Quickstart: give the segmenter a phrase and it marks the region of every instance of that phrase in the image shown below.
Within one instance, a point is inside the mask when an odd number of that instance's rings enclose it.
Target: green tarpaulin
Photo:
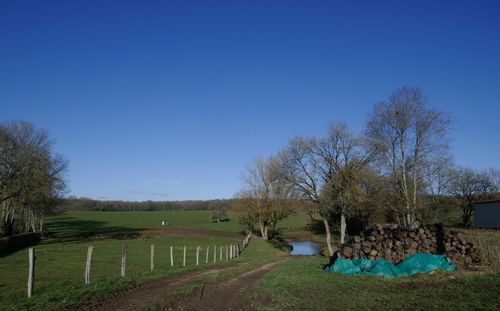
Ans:
[[[430,272],[434,270],[455,271],[456,267],[446,256],[440,255],[435,255],[423,253],[416,253],[403,261],[397,265],[395,265],[386,260],[379,260],[357,259],[351,260],[338,258],[332,266],[326,268],[326,272],[338,272],[349,275],[374,275],[392,278],[394,277],[411,276],[417,273],[423,273]]]

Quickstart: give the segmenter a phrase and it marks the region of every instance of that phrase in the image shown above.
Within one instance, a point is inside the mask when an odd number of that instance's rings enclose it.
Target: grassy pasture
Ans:
[[[347,276],[337,273],[327,273],[322,270],[327,261],[324,257],[316,256],[311,256],[289,260],[266,275],[258,283],[250,298],[253,303],[253,308],[257,310],[498,310],[500,306],[500,274],[480,274],[463,271],[450,273],[440,272],[432,274],[423,274],[408,278],[390,279],[375,277],[355,277]]]
[[[237,233],[242,230],[236,213],[229,213],[229,220],[218,224],[211,221],[210,211],[167,211],[163,212],[155,211],[131,211],[129,212],[68,212],[55,214],[48,217],[46,226],[49,231],[57,233],[59,237],[75,235],[88,236],[103,234],[108,235],[112,233],[152,229],[171,228],[207,229],[212,231],[231,232]],[[162,219],[168,221],[168,226],[162,227],[161,223]]]
[[[119,288],[136,284],[152,278],[213,266],[213,246],[231,244],[242,230],[237,212],[228,212],[229,220],[218,224],[211,221],[210,211],[167,211],[163,212],[71,212],[54,214],[47,217],[45,227],[51,236],[36,247],[36,276],[35,293],[31,300],[26,299],[27,264],[27,249],[22,250],[0,258],[0,310],[17,310],[21,309],[40,310],[54,309],[58,306],[94,297]],[[223,233],[222,235],[204,235],[203,232],[188,236],[149,237],[136,234],[141,231],[162,229],[161,220],[167,220],[169,224],[165,229],[199,229]],[[241,269],[249,269],[263,262],[273,261],[278,251],[260,240],[258,252],[243,254],[240,260],[248,260],[254,263]],[[83,285],[84,268],[87,248],[90,244],[94,245],[90,285]],[[304,226],[307,216],[300,214],[288,218],[279,224],[282,229]],[[123,243],[128,246],[127,267],[127,275],[124,279],[120,277],[121,254]],[[155,272],[149,272],[150,244],[155,244]],[[200,253],[200,267],[195,266],[195,246],[203,247]],[[186,267],[181,267],[183,246],[188,246]],[[170,267],[170,245],[174,247],[174,268]],[[206,246],[210,246],[209,257],[209,265],[205,265]],[[216,266],[226,262],[219,263],[219,252]]]
[[[117,289],[141,283],[147,280],[213,266],[213,245],[225,245],[231,243],[242,230],[236,213],[229,213],[229,221],[217,224],[210,221],[210,211],[169,211],[165,212],[77,212],[56,214],[47,218],[46,225],[52,236],[36,247],[37,253],[37,277],[33,299],[26,299],[27,262],[27,249],[0,258],[0,310],[51,310],[63,305],[96,297]],[[271,244],[256,237],[245,252],[235,261],[247,263],[238,268],[207,276],[177,290],[160,309],[171,304],[175,305],[175,299],[200,291],[204,284],[223,281],[272,261],[284,260],[283,264],[263,277],[249,294],[249,299],[255,309],[263,310],[398,309],[447,309],[466,310],[475,309],[492,310],[500,308],[500,274],[461,271],[454,273],[438,273],[394,280],[389,280],[373,277],[350,277],[322,271],[329,258],[322,256],[291,258]],[[279,223],[280,238],[286,241],[296,239],[311,239],[322,242],[324,237],[319,228],[305,229],[310,217],[303,214],[291,216]],[[187,236],[147,236],[138,232],[151,229],[153,234],[160,234],[161,223],[164,219],[169,221],[169,229],[192,229],[195,234]],[[83,285],[83,278],[86,250],[89,244],[94,245],[94,251],[90,285]],[[491,243],[498,244],[498,232],[484,232],[474,231],[474,238],[482,240],[489,250]],[[127,275],[124,279],[120,277],[121,252],[123,243],[128,245]],[[196,246],[210,246],[210,264],[205,266],[205,247],[200,253],[200,267],[194,266]],[[151,244],[156,244],[155,272],[149,272],[149,252]],[[175,247],[175,268],[170,268],[169,255],[170,244]],[[181,267],[183,245],[188,246],[187,267]],[[493,261],[498,259],[492,252]]]
[[[202,211],[170,211],[166,212],[85,212],[61,213],[49,216],[46,220],[46,227],[51,237],[35,247],[36,251],[36,275],[35,294],[29,301],[26,297],[26,288],[28,265],[27,249],[22,250],[0,258],[0,310],[17,310],[21,309],[40,310],[52,309],[59,305],[87,299],[121,287],[133,285],[148,279],[213,266],[213,246],[227,245],[234,242],[240,230],[236,216],[230,215],[231,220],[218,224],[210,222],[210,212]],[[185,236],[165,236],[149,237],[135,234],[140,230],[161,229],[161,220],[167,220],[170,228],[204,229],[234,234],[212,236],[200,234]],[[88,245],[94,245],[91,273],[91,285],[83,285],[86,253]],[[120,269],[122,248],[125,243],[128,247],[127,266],[127,274],[125,278],[120,278]],[[155,244],[155,272],[150,272],[150,244]],[[200,251],[200,267],[195,267],[195,254],[197,246],[203,247]],[[187,246],[187,254],[186,267],[182,267],[183,246]],[[170,246],[174,246],[174,267],[170,267]],[[205,264],[206,246],[210,247],[209,265]],[[226,262],[219,263],[219,252],[216,266]],[[223,255],[225,261],[225,249]]]
[[[162,212],[156,211],[132,211],[130,212],[68,212],[51,215],[46,218],[46,228],[60,238],[67,237],[72,237],[79,238],[99,235],[110,236],[118,232],[131,232],[139,230],[168,228],[178,228],[201,229],[222,232],[235,233],[239,233],[243,231],[243,227],[239,222],[239,214],[229,210],[228,215],[229,220],[217,223],[211,221],[211,215],[210,211],[166,211]],[[298,214],[289,216],[278,224],[278,229],[296,228],[305,226],[309,218],[306,214]],[[162,228],[161,221],[168,220],[168,226]]]
[[[13,310],[29,307],[34,310],[48,309],[59,304],[79,300],[101,294],[107,291],[127,285],[131,285],[142,280],[177,273],[188,270],[196,269],[195,260],[196,246],[201,246],[200,257],[200,269],[213,265],[213,245],[229,245],[233,240],[212,237],[166,238],[161,238],[122,240],[109,239],[92,241],[91,243],[78,243],[74,242],[45,244],[36,247],[36,283],[34,296],[28,301],[26,297],[27,263],[27,250],[20,251],[0,259],[0,299],[2,303],[1,310]],[[83,279],[87,245],[94,245],[91,273],[91,286],[83,285]],[[120,269],[122,249],[123,243],[128,246],[127,264],[127,275],[124,279],[120,277]],[[150,244],[155,244],[155,272],[150,272]],[[174,246],[174,268],[170,266],[170,245]],[[186,267],[182,267],[183,246],[187,246]],[[210,246],[209,266],[205,264],[206,246]],[[216,260],[219,262],[219,252]]]

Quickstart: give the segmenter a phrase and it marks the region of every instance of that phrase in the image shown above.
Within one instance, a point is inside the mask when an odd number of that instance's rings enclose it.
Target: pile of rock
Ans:
[[[466,241],[465,236],[462,232],[450,230],[445,230],[442,225],[436,225],[405,227],[400,227],[391,223],[390,225],[378,225],[374,228],[363,232],[359,235],[354,236],[348,240],[349,241],[340,248],[340,253],[342,257],[352,259],[360,258],[375,259],[385,259],[393,263],[398,263],[413,254],[419,252],[435,254],[443,254],[449,257],[454,263],[465,264],[479,263],[480,259],[478,248],[471,243]]]

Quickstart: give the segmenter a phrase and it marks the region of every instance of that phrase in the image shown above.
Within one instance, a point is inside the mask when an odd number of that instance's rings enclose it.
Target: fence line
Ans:
[[[225,254],[226,262],[239,256],[242,251],[248,246],[251,236],[249,233],[241,242],[241,249],[239,243],[219,246],[219,261],[222,262],[223,258],[223,250],[225,247]],[[29,248],[28,251],[29,270],[28,274],[27,293],[28,298],[32,297],[35,287],[35,265],[36,257],[34,248]],[[94,246],[90,244],[87,249],[84,276],[84,284],[90,284],[91,265]],[[122,245],[121,268],[120,273],[121,277],[126,277],[126,267],[128,251],[128,246],[124,244]],[[150,271],[154,271],[155,265],[155,244],[150,244]],[[170,248],[170,266],[174,268],[174,248],[171,244]],[[183,246],[183,257],[182,266],[186,267],[187,246]],[[196,245],[196,258],[195,262],[197,267],[199,264],[200,254],[199,254],[201,247]],[[217,245],[213,245],[213,263],[217,263]],[[206,246],[205,264],[209,264],[210,246]],[[179,249],[182,247],[177,247],[175,248]]]

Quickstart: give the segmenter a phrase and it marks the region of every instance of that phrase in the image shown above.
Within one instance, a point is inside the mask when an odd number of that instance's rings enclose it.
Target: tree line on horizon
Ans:
[[[353,133],[347,124],[340,122],[332,123],[323,137],[294,137],[276,154],[266,157],[258,156],[246,168],[241,189],[237,196],[245,221],[250,230],[258,230],[264,239],[272,237],[277,222],[287,216],[295,209],[290,202],[301,202],[301,208],[312,216],[317,215],[324,228],[329,255],[333,256],[333,230],[340,233],[340,245],[345,242],[347,233],[356,229],[362,229],[376,222],[394,222],[404,226],[412,226],[419,222],[427,223],[436,221],[440,212],[449,213],[452,206],[458,208],[461,212],[459,225],[467,227],[473,223],[473,202],[493,197],[500,189],[500,170],[476,171],[468,167],[462,167],[455,164],[449,146],[452,119],[448,113],[428,107],[422,89],[415,87],[403,87],[394,91],[386,100],[375,105],[361,133]]]
[[[362,133],[353,133],[344,122],[333,123],[323,137],[294,137],[275,155],[255,158],[245,171],[242,188],[233,199],[170,201],[104,201],[85,198],[65,197],[67,161],[53,150],[53,142],[45,130],[37,129],[33,124],[23,121],[0,123],[0,237],[30,231],[43,231],[43,218],[47,213],[57,211],[144,211],[203,210],[212,211],[212,220],[219,222],[227,217],[226,210],[237,210],[241,215],[240,222],[250,230],[256,230],[265,238],[272,237],[280,220],[297,211],[308,213],[312,219],[318,216],[326,234],[330,252],[332,248],[332,231],[340,232],[340,244],[345,241],[346,234],[366,227],[375,222],[396,222],[407,227],[417,222],[447,222],[451,225],[471,226],[473,218],[473,203],[478,200],[492,198],[500,189],[500,171],[493,168],[482,172],[456,165],[449,150],[451,119],[448,114],[428,107],[420,88],[404,87],[393,92],[386,101],[376,104]],[[450,221],[457,211],[461,211],[459,221]]]
[[[53,211],[57,212],[61,211],[172,211],[176,210],[183,211],[197,210],[212,211],[217,209],[217,212],[222,214],[222,210],[227,210],[234,207],[234,199],[193,200],[161,201],[134,201],[112,200],[97,200],[83,197],[69,196],[69,197],[60,199],[57,205],[55,205]]]

